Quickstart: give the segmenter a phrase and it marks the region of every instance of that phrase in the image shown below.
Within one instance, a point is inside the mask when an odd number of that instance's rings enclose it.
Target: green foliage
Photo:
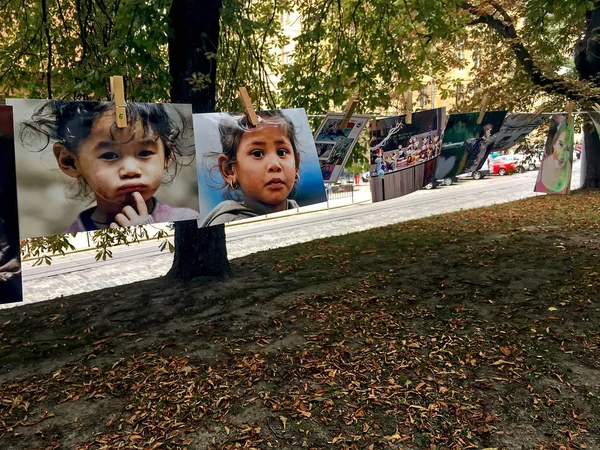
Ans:
[[[449,14],[443,1],[401,1],[377,0],[370,2],[360,0],[296,1],[296,6],[302,15],[304,27],[302,34],[297,38],[297,45],[293,62],[285,68],[280,87],[284,103],[303,106],[310,112],[319,112],[341,107],[351,92],[358,91],[362,110],[372,110],[376,109],[394,111],[399,107],[398,94],[410,88],[417,89],[421,87],[424,79],[432,74],[443,74],[455,61],[454,52],[447,50],[462,38],[466,15]]]
[[[0,97],[15,96],[37,98],[107,99],[110,75],[123,75],[126,80],[127,95],[129,100],[148,101],[168,100],[170,85],[167,50],[169,0],[156,0],[148,3],[135,0],[97,0],[93,2],[82,2],[70,0],[46,0],[49,26],[43,24],[42,2],[34,0],[9,0],[0,4],[0,12],[3,22],[3,38],[0,43]],[[51,81],[51,93],[47,88],[48,73]],[[47,28],[51,42],[50,47],[45,36]]]
[[[291,10],[291,0],[266,0],[258,1],[224,0],[221,15],[221,29],[218,52],[217,81],[217,110],[228,111],[240,111],[242,106],[238,99],[238,87],[245,86],[258,109],[272,109],[281,106],[272,81],[273,77],[278,75],[281,68],[282,48],[289,41],[282,32],[281,16]]]
[[[586,90],[586,85],[577,83],[573,62],[573,46],[583,34],[586,11],[594,6],[590,1],[507,0],[503,2],[438,0],[378,0],[367,2],[360,0],[296,0],[295,5],[303,16],[304,32],[298,37],[294,61],[285,68],[280,86],[284,104],[303,106],[314,113],[340,108],[352,91],[358,90],[362,111],[396,112],[403,106],[398,94],[408,89],[417,90],[434,77],[437,91],[444,98],[455,96],[457,82],[462,82],[466,90],[457,111],[477,110],[484,93],[490,94],[489,108],[528,111],[536,100],[543,99],[549,106],[564,104],[564,96],[547,94],[534,84],[517,59],[513,46],[516,42],[502,37],[481,20],[487,14],[502,21],[507,26],[514,25],[520,41],[529,52],[532,60],[546,76],[568,80],[575,89]],[[466,3],[475,8],[470,11],[465,8]],[[459,46],[463,51],[459,57]]]
[[[152,234],[149,230],[153,228],[143,226],[98,230],[88,233],[92,243],[96,250],[95,260],[104,260],[112,257],[111,248],[120,245],[128,245],[146,240],[154,240],[159,241],[159,248],[162,252],[167,248],[172,254],[174,247],[168,238],[172,233],[172,224],[167,230],[157,229]],[[23,259],[36,259],[34,266],[44,264],[50,265],[54,256],[64,255],[69,251],[77,251],[69,239],[76,234],[68,234],[30,238],[21,240],[21,255]]]

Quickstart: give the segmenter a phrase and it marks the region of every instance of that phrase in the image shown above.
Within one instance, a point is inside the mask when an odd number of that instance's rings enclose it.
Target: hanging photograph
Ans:
[[[0,106],[0,303],[22,302],[22,283],[18,219],[16,179],[14,148],[14,135],[12,107],[8,106]]]
[[[344,130],[338,128],[343,120],[343,114],[337,113],[328,113],[326,117],[318,128],[315,139],[315,142],[323,179],[327,183],[334,183],[338,181],[340,175],[343,170],[355,144],[370,118],[368,115],[352,115],[350,120]]]
[[[570,192],[570,188],[573,160],[574,132],[574,127],[573,120],[568,123],[566,115],[558,114],[552,116],[548,134],[544,149],[544,157],[542,160],[534,191],[539,192],[562,194],[566,194]]]
[[[411,124],[406,124],[406,115],[377,119],[371,130],[370,150],[371,166],[371,184],[373,201],[379,201],[399,197],[413,192],[422,188],[431,181],[433,174],[433,168],[441,150],[442,132],[445,121],[445,108],[438,108],[433,110],[421,111],[412,114]]]
[[[435,174],[436,181],[446,178],[452,178],[460,174],[480,170],[491,150],[489,145],[492,141],[492,136],[499,131],[506,116],[507,111],[490,111],[485,113],[481,124],[477,124],[479,113],[468,113],[450,114],[445,128],[441,154],[439,158]]]
[[[306,113],[304,109],[287,109],[283,110],[257,112],[260,124],[255,127],[250,125],[246,115],[230,113],[193,114],[198,168],[198,187],[201,216],[199,222],[201,226],[215,225],[294,209],[311,204],[326,202],[326,195],[315,144]]]
[[[535,113],[517,113],[507,115],[500,129],[493,137],[491,143],[491,151],[496,152],[502,152],[507,150],[516,145],[547,120],[542,116],[535,118]]]
[[[178,105],[143,103],[127,103],[126,110],[128,127],[117,128],[114,103],[52,100],[6,100],[13,107],[15,123],[15,142],[20,228],[22,238],[173,221],[198,219],[198,210],[195,155],[190,105]]]

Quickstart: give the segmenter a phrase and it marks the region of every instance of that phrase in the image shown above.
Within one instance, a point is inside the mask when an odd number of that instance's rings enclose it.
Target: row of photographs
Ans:
[[[201,227],[219,224],[327,201],[312,134],[305,111],[301,109],[259,112],[260,125],[251,128],[245,115],[222,113],[192,115],[190,105],[131,103],[127,105],[128,128],[116,128],[113,102],[9,100],[5,109],[12,109],[20,238],[89,231],[113,227],[196,219]]]
[[[199,226],[208,226],[253,217],[326,201],[324,183],[337,180],[358,138],[369,122],[369,115],[353,115],[345,129],[340,129],[341,114],[329,113],[313,137],[305,111],[300,109],[261,112],[259,127],[250,127],[245,115],[225,113],[193,114],[189,105],[131,103],[127,105],[128,128],[116,128],[114,106],[109,102],[26,100],[9,100],[0,110],[0,300],[19,298],[20,292],[19,236],[23,238],[144,224],[196,219]],[[506,112],[488,112],[480,125],[476,123],[476,114],[451,114],[446,124],[444,108],[414,113],[412,124],[406,124],[405,115],[371,121],[371,162],[374,175],[402,172],[395,180],[398,196],[422,187],[434,177],[451,176],[480,167],[488,152],[509,148],[541,123],[541,119],[532,120],[529,114],[509,115],[505,121]]]
[[[376,177],[383,178],[388,177],[396,183],[405,183],[401,180],[418,178],[420,182],[414,185],[408,192],[421,188],[430,182],[480,170],[492,152],[503,152],[514,146],[544,122],[545,118],[530,114],[509,114],[505,111],[487,111],[480,122],[478,113],[451,114],[446,123],[444,108],[440,109],[418,112],[412,115],[412,124],[406,124],[406,115],[377,120],[371,132],[371,166],[372,184],[377,184]],[[543,159],[535,188],[536,192],[565,193],[570,182],[573,154],[573,124],[567,125],[565,115],[552,116]],[[420,166],[436,159],[434,174],[429,170],[420,170]],[[389,192],[379,197],[373,196],[374,201],[391,198]]]

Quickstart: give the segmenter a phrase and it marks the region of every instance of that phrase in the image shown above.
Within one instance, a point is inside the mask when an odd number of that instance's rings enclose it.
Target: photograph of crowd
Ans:
[[[421,111],[412,114],[411,124],[406,124],[406,115],[377,119],[375,127],[371,130],[370,151],[372,176],[376,176],[381,169],[385,173],[404,169],[436,158],[441,153],[442,129],[445,122],[445,108],[438,108],[433,110]]]

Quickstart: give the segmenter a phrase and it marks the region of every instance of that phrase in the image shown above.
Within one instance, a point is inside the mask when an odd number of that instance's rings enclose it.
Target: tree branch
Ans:
[[[49,29],[47,4],[46,0],[42,0],[41,4],[42,8],[42,22],[45,33],[47,44],[48,59],[46,81],[47,83],[48,99],[52,99],[52,86],[51,82],[52,70],[52,42]]]
[[[471,23],[485,24],[500,35],[510,47],[523,68],[533,83],[541,88],[546,92],[550,94],[558,94],[563,95],[569,99],[581,102],[593,101],[598,102],[600,99],[600,92],[597,88],[591,93],[575,86],[573,82],[562,77],[552,77],[546,76],[540,68],[535,63],[532,56],[517,33],[513,22],[504,9],[499,5],[493,4],[494,8],[501,14],[504,20],[500,20],[492,14],[487,13],[477,6],[471,4],[467,1],[462,1],[458,6],[473,15],[474,19]]]

